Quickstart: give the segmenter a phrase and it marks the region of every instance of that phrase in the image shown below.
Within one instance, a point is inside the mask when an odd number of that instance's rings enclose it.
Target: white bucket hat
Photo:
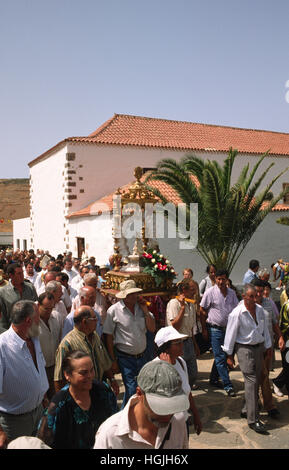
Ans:
[[[120,291],[115,295],[116,297],[117,298],[122,299],[126,298],[128,294],[140,292],[142,292],[142,289],[136,287],[135,281],[131,280],[127,280],[122,282],[119,287],[120,287]]]
[[[157,332],[154,340],[158,347],[160,347],[164,344],[168,342],[173,340],[182,339],[184,340],[188,338],[188,335],[185,335],[180,333],[172,326],[168,326],[162,328]]]

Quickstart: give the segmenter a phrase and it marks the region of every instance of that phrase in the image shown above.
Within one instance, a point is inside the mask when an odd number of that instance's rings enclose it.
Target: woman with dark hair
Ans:
[[[200,282],[199,287],[200,296],[202,296],[206,290],[215,285],[216,266],[213,264],[209,264],[206,269],[206,273],[209,274]]]
[[[37,437],[54,449],[86,449],[93,448],[96,432],[99,426],[111,415],[118,411],[116,401],[112,402],[112,395],[105,383],[95,381],[93,364],[90,356],[82,351],[74,351],[66,356],[63,362],[63,373],[68,383],[52,398],[46,413],[41,420]]]

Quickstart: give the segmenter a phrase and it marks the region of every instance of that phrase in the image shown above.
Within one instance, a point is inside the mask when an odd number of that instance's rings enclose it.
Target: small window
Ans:
[[[16,242],[16,248],[19,249],[20,249],[20,239],[17,239]]]
[[[27,239],[24,239],[23,242],[23,250],[26,251],[27,249]]]

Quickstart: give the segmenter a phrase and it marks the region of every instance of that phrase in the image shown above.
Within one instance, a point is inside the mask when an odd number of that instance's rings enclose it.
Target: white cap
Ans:
[[[51,447],[47,446],[43,441],[36,437],[28,436],[22,436],[13,440],[8,444],[7,448],[10,449],[51,449]]]
[[[161,346],[169,341],[178,339],[182,339],[184,340],[188,338],[188,335],[185,335],[180,333],[172,326],[168,326],[160,329],[157,333],[154,340],[158,347],[162,347]]]

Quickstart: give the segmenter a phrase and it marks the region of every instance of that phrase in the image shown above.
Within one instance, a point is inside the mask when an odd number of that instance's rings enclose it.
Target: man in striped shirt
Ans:
[[[76,350],[80,350],[89,354],[93,362],[95,373],[95,378],[100,381],[104,378],[109,379],[111,386],[117,396],[119,392],[118,384],[114,378],[111,368],[112,362],[104,345],[95,330],[96,328],[97,317],[93,309],[88,306],[81,306],[75,311],[74,318],[74,328],[62,340],[56,353],[55,372],[54,371],[55,392],[59,391],[65,384],[62,373],[62,362],[67,353]]]

